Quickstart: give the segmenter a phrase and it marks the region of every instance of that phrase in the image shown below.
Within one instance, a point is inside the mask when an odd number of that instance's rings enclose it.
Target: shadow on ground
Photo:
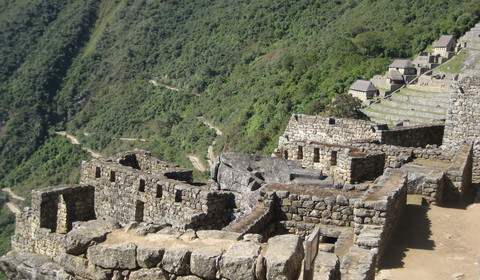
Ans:
[[[426,214],[430,208],[429,206],[415,205],[408,204],[405,208],[404,212],[394,233],[381,263],[381,269],[400,268],[404,266],[404,259],[408,250],[413,249],[432,250],[436,247],[434,241],[430,239],[432,233],[430,228],[431,222]]]

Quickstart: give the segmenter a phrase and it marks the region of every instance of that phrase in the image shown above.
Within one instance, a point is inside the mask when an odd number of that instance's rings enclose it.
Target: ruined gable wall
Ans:
[[[378,136],[376,132],[378,124],[366,121],[351,119],[330,118],[326,117],[297,114],[293,114],[283,134],[278,141],[280,150],[284,143],[291,141],[312,141],[333,144],[343,144],[353,140],[370,139],[376,139]]]
[[[268,187],[263,197],[265,203],[274,205],[274,213],[275,219],[285,230],[298,235],[305,236],[318,224],[348,227],[353,226],[354,218],[353,214],[355,202],[360,198],[363,192],[359,191],[343,191],[342,189],[324,188],[313,190],[308,187],[280,185],[273,185]]]
[[[431,125],[427,126],[398,127],[389,130],[382,130],[379,132],[380,136],[380,141],[382,144],[399,146],[406,147],[425,147],[428,145],[441,145],[443,137],[444,131],[444,125]]]
[[[84,185],[75,185],[71,186],[63,186],[51,187],[32,191],[32,202],[31,207],[20,213],[16,216],[16,223],[15,234],[12,238],[12,250],[19,252],[28,252],[42,254],[50,256],[55,259],[65,252],[63,245],[63,241],[65,238],[65,233],[71,229],[73,222],[80,221],[86,221],[95,218],[93,206],[93,187]]]
[[[444,145],[443,147],[446,152],[450,152],[453,155],[464,141],[469,141],[473,143],[473,177],[475,181],[480,180],[480,126],[477,124],[480,124],[480,90],[478,86],[466,89],[464,93],[463,90],[456,90],[451,96],[450,108],[447,111],[447,117],[445,126]]]
[[[355,203],[354,220],[355,245],[365,249],[378,249],[377,264],[381,261],[383,255],[393,235],[395,229],[401,217],[406,204],[407,190],[407,175],[403,172],[399,170],[387,170],[376,185],[368,191],[362,201]]]
[[[141,150],[135,150],[119,154],[115,161],[120,164],[125,166],[129,166],[135,169],[141,170],[148,173],[157,173],[162,174],[167,178],[190,183],[193,181],[193,172],[191,169],[187,169],[179,167],[179,165],[166,162],[160,160],[152,156],[150,152]]]
[[[125,224],[131,221],[142,221],[154,223],[168,223],[180,228],[211,229],[217,229],[223,227],[227,222],[222,213],[231,200],[231,195],[226,193],[213,191],[166,178],[157,173],[153,174],[134,169],[130,167],[97,160],[83,163],[81,181],[90,184],[95,187],[95,211],[97,216],[110,216]]]
[[[444,197],[447,201],[450,200],[452,201],[460,199],[470,188],[472,183],[473,159],[473,147],[471,143],[465,143],[460,146],[458,151],[453,159],[451,164],[446,173],[445,183],[444,190]]]
[[[327,175],[333,177],[334,181],[341,182],[354,183],[359,182],[379,176],[383,173],[383,167],[385,160],[385,155],[380,153],[374,153],[370,154],[359,152],[356,147],[313,142],[296,141],[284,143],[278,156],[282,155],[288,159],[300,161],[304,167],[314,168],[319,169]]]

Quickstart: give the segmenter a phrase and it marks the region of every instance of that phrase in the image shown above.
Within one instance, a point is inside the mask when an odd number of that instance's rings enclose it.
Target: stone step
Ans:
[[[396,101],[403,101],[410,102],[423,105],[433,106],[437,106],[445,108],[448,108],[449,104],[449,100],[445,99],[444,100],[439,98],[427,98],[419,96],[415,96],[406,94],[404,94],[398,93],[400,94],[396,94],[392,95],[391,100]]]
[[[341,272],[341,279],[345,280],[374,279],[375,275],[375,268],[376,252],[372,250],[369,250],[357,247],[352,247],[349,251],[344,257],[341,264],[340,268]]]
[[[449,100],[451,96],[452,95],[448,92],[437,92],[421,91],[416,89],[404,88],[399,92],[414,96],[419,96],[429,98],[437,98]]]
[[[409,102],[397,100],[391,100],[385,99],[380,103],[388,106],[402,108],[407,109],[411,109],[430,112],[435,113],[440,113],[444,115],[446,114],[447,108],[439,106],[433,106],[425,105]]]
[[[441,119],[446,117],[446,112],[442,113],[431,112],[427,111],[417,110],[413,108],[404,108],[392,106],[388,106],[382,102],[382,103],[372,105],[370,108],[374,110],[381,111],[385,111],[393,114],[400,115],[410,115],[423,118],[434,119]]]
[[[371,118],[377,118],[386,120],[390,120],[392,124],[396,124],[408,120],[408,122],[412,124],[416,124],[420,125],[429,124],[433,122],[433,119],[429,118],[425,118],[419,117],[412,115],[401,114],[401,115],[397,114],[393,114],[387,111],[374,110],[369,108],[367,108],[362,110],[365,114]]]
[[[388,120],[383,118],[371,116],[368,116],[372,122],[374,122],[382,124],[387,124],[389,126],[394,126],[397,124],[391,121],[393,120]]]

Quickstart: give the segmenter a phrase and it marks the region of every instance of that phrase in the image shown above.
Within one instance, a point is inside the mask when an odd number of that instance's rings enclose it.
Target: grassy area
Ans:
[[[401,110],[404,111],[411,112],[412,110],[405,108],[390,106],[380,103],[379,103],[376,105],[387,109]],[[416,112],[424,113],[428,113],[442,116],[446,114],[443,113],[429,111],[419,110],[413,110]]]
[[[437,71],[441,71],[447,73],[462,73],[461,68],[463,66],[463,62],[470,57],[470,53],[466,51],[465,51],[458,54],[453,58],[445,63],[436,68]]]

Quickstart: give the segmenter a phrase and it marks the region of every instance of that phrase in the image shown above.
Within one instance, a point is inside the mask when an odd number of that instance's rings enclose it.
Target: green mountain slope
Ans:
[[[206,149],[216,135],[196,117],[202,116],[225,131],[217,143],[217,150],[270,153],[290,113],[320,113],[336,94],[343,93],[356,78],[367,78],[383,70],[392,57],[408,57],[422,49],[442,33],[461,33],[474,23],[478,15],[478,0],[454,1],[362,1],[235,1],[147,1],[135,0],[69,1],[19,0],[0,2],[1,53],[2,68],[0,74],[0,180],[34,153],[49,136],[48,129],[66,129],[80,137],[83,144],[107,154],[133,146],[117,140],[121,137],[140,137],[148,140],[133,145],[151,150],[160,158],[186,163],[186,154],[206,155]]]
[[[157,157],[189,166],[187,154],[205,158],[208,146],[216,139],[215,151],[237,151],[270,154],[291,113],[328,113],[328,106],[333,96],[343,93],[357,78],[368,78],[383,71],[393,57],[408,57],[421,50],[443,33],[463,33],[478,19],[480,0],[446,1],[381,0],[293,1],[160,0],[48,0],[0,0],[0,173],[0,186],[27,191],[29,184],[61,183],[71,181],[73,174],[52,180],[51,174],[37,165],[33,159],[39,152],[52,146],[58,147],[58,162],[64,162],[66,167],[61,174],[71,174],[81,159],[89,157],[78,149],[73,158],[67,155],[71,145],[54,138],[53,130],[65,130],[77,136],[83,145],[107,155],[126,149],[141,148],[150,150]],[[221,137],[202,123],[201,116],[224,131]],[[141,138],[146,141],[121,141],[122,137]]]

